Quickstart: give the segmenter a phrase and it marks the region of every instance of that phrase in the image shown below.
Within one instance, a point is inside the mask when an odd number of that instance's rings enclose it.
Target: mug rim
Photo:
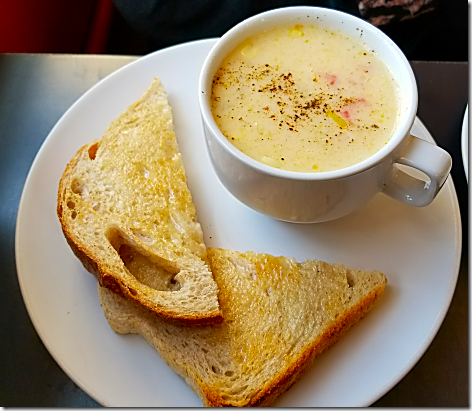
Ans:
[[[400,48],[385,34],[379,29],[370,23],[355,16],[338,10],[314,6],[289,6],[266,11],[248,18],[235,25],[219,38],[206,57],[200,72],[199,85],[199,104],[203,122],[221,146],[234,157],[246,165],[264,174],[286,179],[319,181],[343,178],[358,174],[374,167],[388,157],[401,143],[411,130],[415,119],[417,110],[418,92],[415,77],[410,64]],[[214,73],[210,71],[210,65],[216,57],[221,56],[221,62],[227,54],[220,56],[221,53],[227,42],[237,36],[241,37],[239,43],[247,39],[238,32],[263,20],[288,13],[303,16],[307,13],[323,13],[340,18],[349,19],[373,32],[382,39],[386,46],[390,48],[401,61],[408,74],[409,84],[397,84],[399,89],[407,87],[411,87],[411,99],[407,102],[402,101],[400,109],[409,105],[409,112],[403,123],[399,124],[385,146],[368,158],[360,162],[350,166],[330,171],[314,172],[307,172],[291,171],[270,166],[256,160],[241,151],[228,141],[217,125],[212,113],[209,101]],[[385,62],[395,76],[394,70]]]

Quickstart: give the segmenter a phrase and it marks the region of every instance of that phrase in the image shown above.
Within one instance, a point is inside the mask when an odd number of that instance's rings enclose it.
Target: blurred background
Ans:
[[[252,15],[275,8],[293,5],[312,5],[333,8],[358,16],[377,26],[398,44],[409,60],[458,61],[468,61],[468,0],[327,0],[315,1],[249,0],[51,0],[0,0],[0,53],[79,53],[141,55],[176,44],[193,40],[220,36],[232,26]]]

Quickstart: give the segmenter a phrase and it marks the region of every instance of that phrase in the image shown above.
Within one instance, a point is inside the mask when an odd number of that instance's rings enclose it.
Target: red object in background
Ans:
[[[113,15],[114,7],[111,0],[82,0],[78,1],[62,0],[0,0],[0,53],[104,53]]]

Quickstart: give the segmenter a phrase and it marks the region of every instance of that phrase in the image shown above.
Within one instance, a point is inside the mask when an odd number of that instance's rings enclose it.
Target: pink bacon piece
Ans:
[[[354,113],[358,108],[363,106],[366,104],[366,100],[363,98],[353,98],[351,99],[346,99],[349,101],[344,105],[343,105],[339,114],[346,120],[349,121],[356,117]]]
[[[333,85],[335,84],[337,80],[337,76],[333,74],[329,73],[325,73],[323,77],[328,84]]]

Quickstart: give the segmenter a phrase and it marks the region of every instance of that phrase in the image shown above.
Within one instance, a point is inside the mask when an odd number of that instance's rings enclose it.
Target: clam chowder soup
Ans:
[[[248,39],[233,50],[224,60],[214,76],[211,96],[212,112],[217,125],[229,141],[242,152],[258,161],[274,167],[297,172],[320,172],[341,169],[363,161],[378,151],[388,142],[397,122],[399,107],[397,87],[392,75],[384,62],[362,43],[362,37],[357,38],[319,26],[298,24],[294,26],[276,28]]]

